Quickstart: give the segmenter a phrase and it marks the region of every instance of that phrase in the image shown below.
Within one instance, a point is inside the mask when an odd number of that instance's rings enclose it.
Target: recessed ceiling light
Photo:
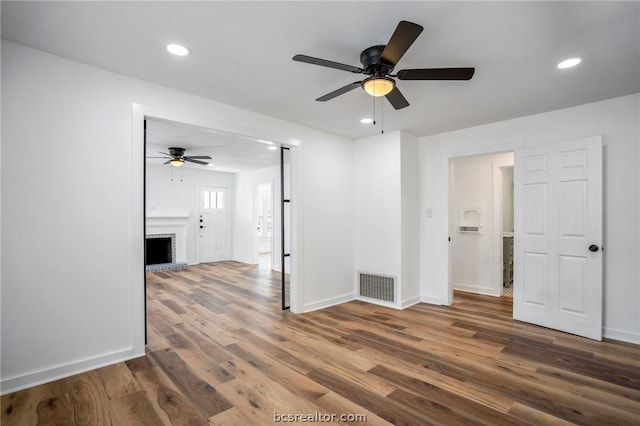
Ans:
[[[190,54],[191,53],[190,49],[183,45],[179,44],[171,43],[173,44],[168,44],[166,47],[167,51],[172,54],[178,56],[186,56]]]
[[[369,124],[373,123],[373,119],[371,118],[363,118],[359,121],[363,124]]]
[[[262,139],[258,139],[258,142],[269,145],[274,145],[274,142],[267,140]]]
[[[210,167],[214,167],[216,166],[212,163],[208,163],[207,166]]]
[[[279,148],[276,146],[268,146],[268,149],[271,150],[276,150]]]
[[[557,68],[562,69],[570,68],[575,66],[582,62],[582,58],[574,57],[576,58],[572,58],[564,60],[559,63],[558,62]]]

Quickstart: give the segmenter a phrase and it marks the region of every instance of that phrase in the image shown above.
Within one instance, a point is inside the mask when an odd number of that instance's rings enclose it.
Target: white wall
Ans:
[[[418,182],[417,137],[401,132],[393,132],[355,140],[355,188],[356,192],[355,229],[355,272],[397,277],[396,303],[387,305],[395,307],[404,307],[419,301],[418,258],[418,216],[417,206]]]
[[[496,154],[456,158],[452,162],[452,176],[450,190],[451,281],[454,289],[496,296],[501,295],[501,279],[500,268],[501,264],[500,245],[502,230],[500,218],[502,209],[501,202],[499,212],[494,209],[502,191],[502,181],[495,179],[501,165],[513,165],[513,153]],[[480,209],[482,226],[477,232],[462,232],[459,227],[460,223],[460,212],[465,209]]]
[[[296,160],[292,165],[292,204],[297,211],[304,216],[304,224],[302,246],[292,247],[292,269],[296,269],[295,258],[295,250],[300,254],[296,257],[305,260],[300,266],[301,279],[305,284],[303,289],[304,294],[296,294],[293,287],[291,291],[292,302],[295,298],[301,302],[304,312],[344,302],[353,299],[354,253],[354,224],[353,142],[341,139],[324,137],[319,132],[316,138],[310,139],[315,143],[306,143],[291,154]],[[292,217],[293,237],[297,229],[297,216]]]
[[[2,354],[1,378],[3,393],[144,354],[142,189],[143,167],[141,112],[153,116],[296,145],[294,231],[298,243],[292,254],[292,284],[295,275],[297,286],[292,285],[292,309],[295,313],[317,305],[337,303],[344,294],[353,293],[353,217],[351,169],[353,152],[350,140],[98,69],[4,41],[2,45],[2,297],[1,316]],[[6,161],[20,157],[29,161]]]
[[[423,300],[435,303],[447,303],[447,200],[448,186],[446,168],[451,157],[512,150],[520,146],[547,143],[592,135],[602,135],[604,146],[604,222],[605,237],[604,245],[604,335],[612,338],[640,343],[640,271],[639,267],[640,249],[639,203],[640,197],[639,155],[640,137],[640,94],[627,96],[546,113],[420,138],[420,211],[433,208],[433,217],[421,219],[421,290]]]
[[[272,263],[273,269],[280,270],[281,266],[281,246],[280,231],[281,227],[280,216],[280,172],[279,165],[261,169],[237,173],[233,175],[234,187],[234,215],[232,237],[232,259],[247,263],[258,263],[257,253],[256,216],[255,200],[256,194],[256,186],[263,183],[271,183],[273,198],[273,242]]]
[[[176,260],[192,264],[198,263],[197,244],[198,229],[199,199],[198,189],[200,185],[209,185],[229,188],[229,194],[233,194],[233,174],[206,170],[197,170],[189,168],[175,168],[171,166],[146,166],[146,215],[154,217],[175,216],[188,216],[186,228],[186,258]],[[234,212],[231,207],[229,213],[233,221]],[[230,229],[228,235],[232,234]]]
[[[419,189],[418,166],[418,138],[405,132],[401,132],[401,209],[402,257],[402,273],[401,306],[405,307],[417,303],[420,299],[419,268],[419,214],[418,207]]]
[[[355,163],[356,213],[355,227],[356,237],[355,258],[356,272],[401,277],[401,254],[402,250],[401,217],[401,156],[399,131],[356,140],[355,145]]]

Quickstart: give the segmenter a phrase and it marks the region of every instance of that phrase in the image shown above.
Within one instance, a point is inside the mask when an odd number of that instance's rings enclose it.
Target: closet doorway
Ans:
[[[513,152],[502,153],[454,158],[450,164],[449,221],[450,227],[450,280],[453,290],[500,297],[513,297],[513,246],[514,236],[513,169],[514,159]]]

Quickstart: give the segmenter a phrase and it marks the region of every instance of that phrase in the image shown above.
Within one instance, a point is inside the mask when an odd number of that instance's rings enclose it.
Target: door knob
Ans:
[[[590,249],[588,250],[592,252],[596,252],[600,249],[599,248],[597,245],[593,244],[591,245],[590,245],[588,249]]]
[[[200,229],[202,229],[206,228],[206,226],[200,225]]]

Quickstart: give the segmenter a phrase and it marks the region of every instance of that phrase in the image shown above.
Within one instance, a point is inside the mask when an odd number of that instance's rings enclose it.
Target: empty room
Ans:
[[[282,423],[405,425],[637,424],[640,410],[640,1],[457,2],[408,1],[306,2],[115,2],[1,1],[0,384],[2,425],[260,425]]]

